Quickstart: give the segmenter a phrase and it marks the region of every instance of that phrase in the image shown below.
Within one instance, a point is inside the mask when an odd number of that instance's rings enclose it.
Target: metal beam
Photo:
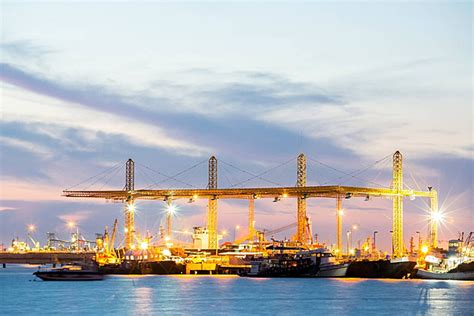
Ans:
[[[129,193],[122,191],[75,191],[67,190],[63,191],[63,196],[67,197],[84,198],[99,198],[119,201],[125,200],[129,194],[135,199],[158,199],[162,200],[171,195],[176,199],[204,198],[205,199],[216,197],[220,199],[247,199],[256,194],[260,198],[288,197],[293,198],[304,195],[308,198],[336,198],[340,196],[360,197],[365,198],[369,195],[371,197],[392,197],[396,196],[409,197],[423,197],[430,198],[434,195],[433,192],[427,191],[401,190],[399,193],[391,188],[377,188],[361,187],[339,186],[307,186],[305,187],[281,187],[273,188],[269,187],[259,188],[239,188],[217,189],[187,189],[135,190]]]
[[[296,240],[303,243],[307,243],[308,239],[306,228],[307,219],[306,212],[306,196],[301,195],[297,197],[297,229]],[[302,152],[297,159],[297,187],[306,187],[306,157]]]
[[[392,226],[393,236],[392,240],[393,244],[393,257],[403,257],[404,253],[403,228],[403,197],[402,193],[403,189],[403,178],[402,155],[398,150],[393,156],[393,178],[392,187],[396,195],[393,196],[393,217]]]
[[[440,219],[439,215],[438,204],[438,198],[437,191],[433,190],[430,191],[433,193],[432,197],[430,199],[430,211],[431,209],[430,218],[430,234],[429,238],[430,242],[430,247],[433,248],[437,248],[438,246],[438,224]]]
[[[254,214],[255,200],[252,196],[249,200],[249,206],[248,225],[248,230],[249,240],[253,241],[253,240],[255,236],[255,223]]]
[[[131,249],[134,242],[135,234],[134,216],[135,210],[134,199],[132,195],[134,188],[134,162],[131,158],[126,163],[125,186],[125,191],[126,197],[122,200],[125,200],[124,211],[124,225],[125,247],[127,249]]]
[[[211,249],[216,249],[218,246],[218,239],[217,234],[218,228],[217,219],[217,195],[212,195],[208,197],[208,206],[207,223],[209,238],[209,243],[208,247]],[[215,156],[211,156],[209,160],[208,189],[209,191],[217,189],[217,160]]]
[[[337,256],[341,258],[343,250],[342,239],[342,218],[343,214],[342,203],[342,198],[340,195],[336,200],[336,208],[337,228]]]

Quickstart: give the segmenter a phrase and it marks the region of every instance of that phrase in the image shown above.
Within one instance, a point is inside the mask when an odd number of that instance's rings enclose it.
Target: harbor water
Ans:
[[[192,275],[172,276],[109,276],[105,281],[85,282],[46,282],[36,279],[32,274],[36,269],[31,267],[10,265],[5,269],[0,269],[1,315],[61,315],[65,314],[88,315],[104,314],[127,315],[256,315],[331,315],[335,314],[368,315],[421,315],[425,314],[440,315],[474,315],[474,282],[457,281],[411,280],[326,279],[293,279],[285,278],[277,279],[241,278],[237,276],[196,276]]]

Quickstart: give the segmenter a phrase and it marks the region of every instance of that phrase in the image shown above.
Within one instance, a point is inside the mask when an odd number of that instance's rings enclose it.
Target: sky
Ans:
[[[135,188],[206,187],[208,158],[214,154],[219,162],[218,187],[279,185],[294,186],[296,181],[296,156],[302,152],[308,156],[308,185],[336,184],[390,187],[392,154],[398,149],[403,153],[405,188],[426,190],[429,185],[438,190],[444,218],[439,237],[442,243],[474,228],[472,192],[474,188],[472,81],[472,2],[291,2],[200,3],[132,2],[47,2],[1,1],[0,85],[1,89],[0,180],[0,242],[8,245],[13,237],[26,238],[27,225],[35,224],[34,237],[44,242],[48,231],[66,239],[71,232],[65,223],[75,221],[84,235],[91,239],[117,218],[123,225],[122,204],[95,200],[63,198],[63,189],[122,189],[124,185],[124,162],[131,157],[137,164]],[[363,240],[377,229],[380,247],[390,250],[391,200],[344,200],[344,231],[358,224],[353,240]],[[263,199],[256,202],[256,228],[275,229],[296,221],[296,202],[287,198],[277,203]],[[320,241],[334,245],[336,236],[335,200],[310,199],[307,208]],[[245,234],[247,223],[247,201],[219,200],[219,229],[231,232],[226,238]],[[427,200],[405,201],[404,215],[405,243],[419,231],[425,239],[428,225]],[[174,230],[181,231],[206,224],[206,200],[191,203],[176,201],[180,212],[174,220]],[[137,221],[140,232],[150,231],[154,236],[163,222],[163,202],[137,202]],[[343,175],[361,169],[357,179]],[[192,168],[173,180],[165,177]],[[277,236],[281,238],[293,235],[291,229]],[[245,181],[268,170],[263,177]],[[189,240],[188,236],[177,233],[178,238]]]

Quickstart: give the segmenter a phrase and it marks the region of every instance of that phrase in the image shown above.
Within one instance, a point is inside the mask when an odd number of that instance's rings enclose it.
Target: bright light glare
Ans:
[[[240,227],[241,226],[237,225],[235,226],[236,230],[240,229]]]
[[[69,228],[73,228],[75,225],[76,224],[72,221],[69,221],[67,224],[67,225]]]
[[[283,198],[287,198],[288,196],[287,192],[286,194],[285,192],[283,195]]]
[[[28,230],[30,231],[34,231],[36,229],[35,225],[31,224],[29,225],[28,226]]]
[[[163,249],[162,252],[163,255],[166,256],[171,256],[171,253],[169,249]]]
[[[169,215],[174,215],[176,211],[176,206],[173,204],[169,204],[171,205],[168,205],[166,210]]]
[[[352,228],[353,230],[357,230],[358,229],[358,225],[353,225]]]
[[[343,210],[339,210],[338,213],[339,216],[343,216],[344,215],[344,211]]]
[[[443,214],[441,214],[438,210],[437,212],[433,212],[431,215],[432,220],[437,221],[435,222],[440,222],[442,221],[444,217]]]
[[[127,210],[130,212],[135,212],[135,204],[133,203],[131,203],[127,205]]]
[[[229,233],[225,230],[223,230],[222,233],[223,236],[225,236]]]
[[[427,247],[429,246],[424,245],[424,247],[423,245],[421,249],[422,253],[426,254],[427,253],[428,253],[429,248]]]
[[[143,250],[147,250],[148,248],[148,242],[144,241],[142,243],[141,241],[140,248]]]

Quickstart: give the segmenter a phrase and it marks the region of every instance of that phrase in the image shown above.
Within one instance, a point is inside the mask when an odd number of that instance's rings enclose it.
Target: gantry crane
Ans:
[[[140,189],[134,190],[134,160],[128,159],[126,166],[126,179],[125,190],[99,191],[80,191],[64,190],[63,195],[67,197],[86,198],[100,198],[108,200],[119,200],[125,202],[125,247],[130,248],[134,240],[135,231],[134,218],[134,201],[138,199],[155,200],[163,200],[188,199],[193,201],[199,198],[208,199],[207,224],[209,235],[209,248],[217,248],[217,232],[218,214],[217,203],[218,199],[249,199],[249,233],[254,234],[254,200],[258,198],[272,198],[276,201],[282,198],[297,198],[297,219],[296,242],[307,243],[310,239],[307,228],[306,199],[311,198],[331,198],[336,199],[337,241],[338,253],[342,252],[342,204],[343,198],[370,197],[387,197],[393,199],[393,256],[401,258],[404,254],[403,231],[403,198],[408,197],[422,197],[430,199],[431,208],[430,241],[431,247],[437,247],[438,233],[438,199],[437,192],[432,189],[425,191],[408,190],[403,188],[403,170],[401,153],[398,151],[393,154],[393,180],[390,188],[381,188],[346,186],[306,186],[306,159],[303,153],[299,155],[297,161],[297,185],[293,187],[228,188],[219,189],[217,185],[217,159],[213,155],[209,160],[209,180],[207,189],[160,189],[156,190]]]

